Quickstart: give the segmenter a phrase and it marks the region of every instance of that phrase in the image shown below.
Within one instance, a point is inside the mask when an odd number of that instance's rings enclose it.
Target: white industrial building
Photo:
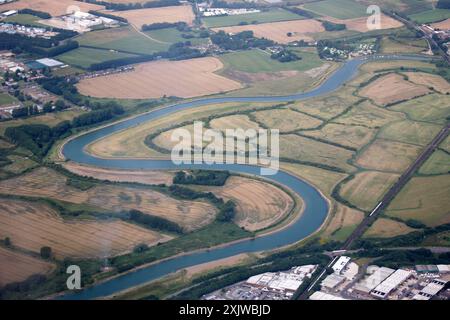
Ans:
[[[64,65],[65,64],[57,60],[48,58],[42,58],[44,59],[39,59],[35,61],[45,66],[50,68],[57,67]]]
[[[390,275],[370,292],[370,294],[376,297],[380,298],[384,298],[390,294],[394,290],[411,276],[411,271],[407,271],[402,269],[398,269]]]
[[[319,291],[315,292],[309,297],[309,300],[349,300],[338,296]]]
[[[331,289],[335,289],[336,287],[344,282],[346,278],[343,276],[334,273],[329,275],[321,282],[321,286],[322,288]]]
[[[447,282],[441,279],[434,279],[426,286],[412,298],[415,300],[428,300],[439,293],[445,286]]]
[[[336,262],[332,267],[335,273],[340,274],[342,270],[346,267],[349,262],[350,262],[351,258],[346,256],[340,256],[338,260]]]
[[[354,286],[354,290],[360,291],[360,292],[368,294],[382,282],[392,274],[396,271],[390,268],[373,266],[369,266],[368,269],[372,274],[368,277],[364,279],[359,282]]]
[[[295,274],[282,272],[276,273],[267,272],[269,273],[266,273],[250,277],[246,282],[249,284],[261,287],[265,287],[272,290],[281,291],[296,291],[303,281],[304,275],[302,274]]]

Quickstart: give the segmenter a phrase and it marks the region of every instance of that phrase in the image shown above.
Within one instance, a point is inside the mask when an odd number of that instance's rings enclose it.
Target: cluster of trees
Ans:
[[[164,7],[169,6],[176,6],[182,4],[177,0],[160,0],[150,1],[142,3],[112,3],[107,1],[91,0],[87,0],[84,2],[105,6],[106,9],[111,10],[119,11],[132,10],[146,8]]]
[[[76,81],[75,80],[67,79],[64,77],[54,77],[50,78],[43,78],[36,81],[45,89],[59,96],[63,96],[66,100],[76,105],[81,105],[83,102],[83,100],[77,89],[75,85]]]
[[[284,9],[288,10],[289,11],[304,17],[309,18],[314,18],[314,14],[313,13],[303,9],[296,7],[285,7]]]
[[[222,30],[210,36],[212,42],[217,45],[223,49],[228,50],[243,50],[251,48],[257,48],[264,49],[275,44],[272,40],[262,38],[258,38],[254,37],[253,31],[244,31],[236,34],[232,36],[228,34]]]
[[[187,184],[202,185],[223,186],[227,180],[230,175],[229,171],[224,171],[202,170],[193,170],[190,175],[183,171],[178,171],[173,179],[173,183],[178,184]]]
[[[295,54],[293,51],[289,50],[283,50],[277,53],[273,53],[271,56],[271,59],[278,60],[278,61],[283,63],[288,62],[301,60],[302,58]]]
[[[27,106],[23,107],[20,107],[12,110],[12,117],[15,118],[20,118],[29,116],[34,115],[39,113],[37,106]]]
[[[128,220],[132,221],[141,225],[143,225],[149,228],[170,232],[181,234],[183,233],[183,228],[176,223],[166,219],[156,216],[145,214],[137,210],[131,210],[128,214]]]
[[[346,29],[346,25],[344,24],[333,23],[328,21],[322,21],[322,24],[326,31],[341,31]]]
[[[264,5],[260,5],[256,2],[248,1],[241,1],[231,2],[220,0],[213,0],[211,6],[211,7],[216,8],[226,8],[235,9],[244,8],[248,9],[259,8],[265,8],[265,6]]]
[[[114,103],[108,103],[102,106],[102,108],[80,115],[76,117],[72,120],[72,127],[74,128],[88,126],[108,120],[112,119],[116,116],[123,114],[125,112],[122,106]]]
[[[26,8],[18,11],[19,14],[27,14],[36,16],[42,19],[50,19],[51,17],[51,15],[49,13],[41,11],[31,9],[27,8]]]
[[[12,142],[31,151],[36,156],[40,158],[46,155],[48,151],[55,141],[66,133],[67,133],[70,128],[70,124],[68,121],[64,121],[53,128],[42,124],[31,124],[12,127],[8,127],[5,131],[5,136]]]
[[[184,22],[168,23],[170,22],[163,22],[159,23],[145,24],[141,27],[142,31],[147,31],[163,29],[168,28],[175,28],[180,31],[185,31],[189,29],[189,26]]]
[[[437,8],[444,9],[450,9],[450,0],[439,0],[436,6]]]

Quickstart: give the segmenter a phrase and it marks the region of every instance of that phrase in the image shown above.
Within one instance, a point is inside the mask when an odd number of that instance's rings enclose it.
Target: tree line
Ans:
[[[223,170],[225,171],[203,170],[194,170],[189,174],[183,171],[178,171],[175,175],[173,179],[173,184],[187,184],[202,185],[219,186],[223,186],[226,182],[230,175],[229,171]]]
[[[151,8],[171,6],[177,6],[182,4],[177,0],[160,0],[150,1],[142,3],[112,3],[107,1],[89,0],[85,0],[85,2],[104,6],[107,10],[124,11],[129,10],[133,10],[147,8]]]
[[[212,35],[211,34],[210,38],[213,43],[226,50],[244,50],[252,48],[256,48],[265,49],[270,46],[274,46],[274,42],[271,40],[263,38],[258,38],[254,37],[253,31],[243,31],[232,36],[228,34],[222,30]]]

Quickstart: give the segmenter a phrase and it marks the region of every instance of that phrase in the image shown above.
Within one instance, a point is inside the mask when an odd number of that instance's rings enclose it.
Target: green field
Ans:
[[[270,58],[270,54],[261,50],[250,50],[231,53],[220,56],[221,61],[223,62],[226,68],[228,67],[235,70],[252,73],[265,72],[274,72],[292,70],[302,71],[321,66],[322,62],[316,53],[295,51],[297,55],[302,57],[302,59],[297,61],[282,63]]]
[[[60,55],[55,58],[62,61],[67,64],[83,68],[89,68],[93,64],[122,58],[131,57],[135,55],[118,52],[114,52],[106,50],[100,49],[96,49],[80,47]]]
[[[164,43],[149,38],[144,35],[139,33],[130,27],[122,27],[120,28],[115,28],[96,31],[86,33],[76,38],[81,46],[89,46],[98,48],[109,49],[130,53],[141,54],[151,54],[160,51],[165,51],[169,47],[171,43]]]
[[[37,26],[41,27],[45,25],[38,22],[38,20],[42,20],[40,18],[33,15],[27,14],[18,14],[7,18],[3,20],[3,22],[10,23],[15,23],[19,24]]]
[[[0,105],[6,105],[13,104],[17,102],[18,102],[18,100],[8,94],[2,93],[0,93]]]
[[[349,19],[362,17],[367,15],[366,11],[366,7],[358,3],[351,0],[325,0],[323,1],[315,2],[304,5],[304,8],[320,15],[325,16],[330,16],[339,19]]]
[[[279,21],[296,20],[301,19],[304,17],[291,12],[280,8],[276,8],[268,11],[247,14],[226,16],[211,17],[203,18],[202,21],[206,27],[212,28],[238,25],[242,23],[250,24],[261,23],[275,22]]]
[[[166,43],[167,46],[173,43],[180,42],[190,41],[194,45],[206,43],[208,42],[208,38],[199,38],[197,34],[190,32],[181,32],[174,28],[166,28],[162,29],[147,31],[146,30],[145,34],[158,41]],[[184,34],[189,34],[195,37],[193,38],[183,38],[182,35]]]
[[[430,10],[415,14],[410,15],[409,18],[410,18],[418,23],[431,23],[441,21],[450,18],[450,10],[446,9],[433,9],[435,10]]]
[[[447,153],[441,150],[436,150],[431,156],[423,165],[420,169],[419,172],[421,174],[440,174],[449,173],[450,171],[450,155]]]

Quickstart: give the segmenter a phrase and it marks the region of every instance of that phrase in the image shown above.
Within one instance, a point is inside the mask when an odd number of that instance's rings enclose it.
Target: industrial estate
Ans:
[[[450,299],[450,0],[441,0],[63,0],[0,0],[0,300],[42,299],[193,300],[204,302],[211,300],[446,300]],[[180,149],[197,160],[193,163],[173,162],[174,150]],[[268,175],[262,173],[270,164],[256,161],[269,158],[278,166]],[[261,149],[268,158],[251,153]],[[272,139],[269,148],[262,138]],[[181,142],[181,132],[190,138]]]

